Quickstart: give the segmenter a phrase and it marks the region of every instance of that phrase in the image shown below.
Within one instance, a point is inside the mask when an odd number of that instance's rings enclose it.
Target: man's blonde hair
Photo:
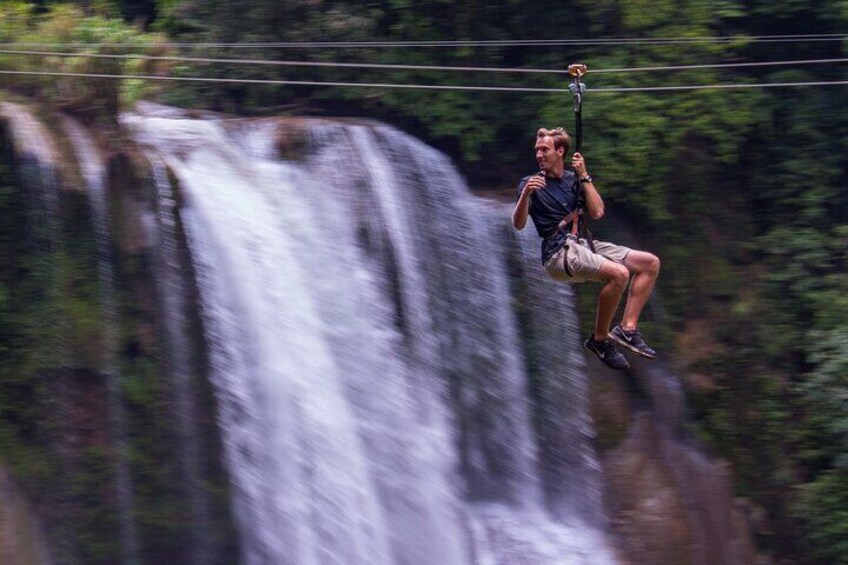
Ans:
[[[537,132],[537,140],[546,137],[551,137],[553,140],[555,149],[559,149],[560,147],[564,147],[566,153],[568,153],[571,141],[569,134],[561,127],[552,129],[540,128]]]

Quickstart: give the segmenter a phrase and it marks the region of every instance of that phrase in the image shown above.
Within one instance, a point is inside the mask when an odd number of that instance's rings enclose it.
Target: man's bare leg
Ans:
[[[585,349],[596,356],[609,367],[616,370],[624,370],[629,368],[629,363],[624,355],[617,350],[611,339],[610,324],[629,280],[629,272],[626,267],[605,259],[598,272],[599,277],[603,285],[599,293],[596,315],[595,329],[592,336],[584,342]]]
[[[660,270],[660,262],[659,258],[648,252],[634,250],[627,254],[623,264],[635,275],[630,286],[621,325],[622,329],[629,331],[635,330],[638,325],[638,321],[642,311],[650,296]]]
[[[611,323],[629,279],[629,272],[626,267],[605,259],[598,272],[604,285],[599,292],[595,326],[593,338],[597,341],[603,341],[608,338]]]

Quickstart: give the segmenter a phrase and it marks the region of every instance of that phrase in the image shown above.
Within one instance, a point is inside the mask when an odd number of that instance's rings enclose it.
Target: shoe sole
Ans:
[[[616,370],[625,370],[630,368],[630,364],[626,360],[624,361],[628,363],[623,367],[614,367],[612,366],[594,350],[588,347],[588,346],[584,341],[584,349],[589,352],[596,357],[605,365],[611,369]]]
[[[648,354],[612,333],[609,334],[610,339],[618,345],[644,358],[652,360],[656,359],[656,355],[650,355]]]

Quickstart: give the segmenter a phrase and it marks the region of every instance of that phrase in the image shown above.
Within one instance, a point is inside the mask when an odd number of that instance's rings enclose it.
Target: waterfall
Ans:
[[[58,153],[51,136],[27,108],[19,104],[8,102],[0,102],[0,119],[4,119],[14,148],[16,173],[23,180],[24,188],[25,241],[23,245],[27,253],[33,256],[47,256],[58,249],[61,243],[60,188]],[[46,326],[64,322],[58,315],[49,320],[37,319],[39,333],[45,335],[48,342],[43,358],[39,359],[41,371],[49,367],[51,371],[63,366],[68,362],[69,353],[64,330],[54,334],[46,330]],[[56,545],[55,555],[76,555],[77,545],[70,527],[61,520],[55,525]],[[53,293],[59,278],[56,267],[51,263],[39,270],[38,299]],[[62,448],[53,447],[58,456],[62,474],[71,475],[75,469],[73,463]],[[67,508],[72,497],[66,489],[58,489],[51,497],[51,503],[56,507]],[[59,423],[60,433],[66,435],[66,419],[60,416]],[[60,403],[58,411],[63,416],[68,413],[66,404]]]
[[[539,265],[539,240],[533,229],[526,229],[515,237],[504,237],[504,232],[514,236],[516,232],[502,223],[492,221],[499,228],[492,233],[492,239],[500,237],[505,248],[511,251],[513,295],[520,295],[522,302],[540,306],[524,309],[519,319],[522,348],[534,351],[528,360],[528,373],[533,374],[531,392],[536,404],[535,411],[541,463],[541,473],[546,495],[546,505],[553,514],[564,519],[575,512],[592,525],[602,527],[604,520],[600,481],[600,466],[592,445],[594,433],[588,410],[589,389],[575,304],[574,286],[560,284],[549,278]],[[512,205],[491,212],[499,219],[511,216]]]
[[[115,448],[115,482],[116,502],[119,519],[121,546],[125,563],[138,563],[140,550],[134,515],[134,501],[128,457],[127,418],[122,397],[117,357],[118,314],[116,304],[116,283],[113,270],[114,248],[106,187],[106,167],[101,154],[90,135],[79,123],[64,115],[61,124],[72,143],[87,190],[95,236],[98,276],[100,283],[103,326],[103,372],[107,384],[109,411]]]
[[[11,102],[0,102],[0,115],[8,119],[12,135],[18,156],[18,165],[22,179],[26,179],[26,184],[29,192],[27,200],[28,225],[30,230],[29,239],[31,245],[42,251],[52,249],[58,240],[60,227],[59,181],[57,169],[59,161],[57,157],[58,153],[51,136],[25,106]]]
[[[580,361],[566,353],[580,346],[570,325],[544,313],[519,321],[513,312],[507,257],[518,244],[522,259],[530,241],[515,242],[502,227],[509,221],[503,210],[473,198],[445,155],[385,125],[306,121],[191,119],[172,109],[144,105],[121,119],[154,162],[164,163],[176,178],[184,206],[179,210],[196,274],[228,467],[234,485],[233,502],[246,563],[310,564],[566,564],[614,562],[603,537]],[[540,347],[545,359],[527,359],[520,327],[546,331],[556,336]],[[544,311],[567,309],[570,294],[554,291],[565,303],[539,305]],[[281,147],[284,139],[302,140],[302,153]],[[534,425],[534,404],[549,412],[541,425]],[[532,388],[527,371],[532,364],[540,377]],[[543,281],[527,283],[540,295]],[[553,447],[539,446],[544,438],[556,439]],[[571,359],[568,370],[557,364],[564,357]]]
[[[190,307],[188,274],[180,267],[186,263],[181,252],[177,223],[176,204],[170,183],[163,163],[155,160],[151,163],[156,191],[157,239],[155,264],[158,293],[161,304],[161,315],[164,325],[167,369],[174,385],[176,430],[178,448],[177,453],[183,482],[192,516],[191,531],[193,545],[188,558],[195,564],[208,564],[214,561],[214,548],[209,533],[212,529],[208,499],[203,491],[200,446],[200,433],[197,423],[198,410],[193,396],[192,381],[193,367],[188,317]]]

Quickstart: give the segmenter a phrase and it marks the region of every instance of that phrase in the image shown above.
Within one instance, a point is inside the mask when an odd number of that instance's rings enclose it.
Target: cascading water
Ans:
[[[78,122],[63,116],[62,125],[73,145],[86,187],[90,205],[96,245],[98,274],[101,290],[101,303],[104,331],[103,343],[104,357],[102,371],[106,379],[113,436],[116,449],[115,466],[115,479],[116,503],[119,517],[121,546],[125,563],[137,563],[140,555],[138,535],[134,518],[134,499],[128,459],[127,430],[127,420],[121,390],[117,358],[117,333],[116,284],[112,265],[114,248],[109,213],[109,203],[106,187],[106,167],[101,155],[89,133]]]
[[[380,125],[233,120],[189,119],[174,110],[144,106],[122,119],[154,161],[162,160],[176,177],[186,205],[180,210],[197,276],[230,474],[235,486],[234,503],[246,563],[289,564],[557,564],[613,562],[600,530],[592,453],[586,438],[585,388],[571,368],[559,388],[578,393],[552,424],[533,428],[533,402],[551,412],[568,396],[538,385],[531,396],[518,323],[512,312],[504,239],[493,226],[507,222],[505,214],[472,198],[445,156],[403,134]],[[309,155],[283,160],[278,151],[280,134],[306,138]],[[557,362],[558,350],[578,347],[572,334],[556,331],[572,342],[542,346]],[[546,383],[561,369],[537,359]],[[539,447],[538,440],[560,432],[555,448]],[[568,481],[574,488],[555,489],[556,479]],[[547,324],[546,316],[537,316],[531,324]]]
[[[188,556],[192,564],[202,565],[214,562],[214,545],[209,535],[212,530],[209,506],[206,495],[203,491],[200,446],[200,433],[197,423],[198,410],[192,394],[192,356],[189,338],[190,326],[188,319],[190,305],[187,274],[180,266],[184,264],[178,233],[176,204],[169,179],[163,163],[154,159],[151,164],[156,192],[157,240],[155,258],[156,281],[158,286],[158,294],[162,303],[161,316],[163,322],[167,355],[166,369],[170,375],[174,388],[176,432],[179,449],[177,450],[184,488],[193,519],[191,524],[192,550]]]
[[[8,128],[7,134],[14,147],[18,175],[25,183],[24,209],[26,231],[24,244],[28,253],[35,255],[48,254],[56,248],[60,235],[59,194],[59,181],[56,169],[57,165],[56,150],[51,138],[27,108],[16,103],[0,102],[0,118]],[[63,523],[56,527],[56,544],[60,552],[70,555],[76,554],[76,544],[72,534]],[[45,365],[59,366],[66,361],[67,348],[63,340],[57,340],[49,347],[53,352],[53,358],[44,360]],[[40,288],[41,293],[46,294],[48,286],[57,276],[52,266],[45,270],[46,278]],[[56,506],[64,506],[69,498],[67,492],[63,491],[55,495],[52,501]],[[62,471],[66,473],[73,472],[66,459],[61,459]]]
[[[37,246],[50,248],[59,236],[60,210],[59,199],[59,181],[57,173],[58,153],[50,135],[26,107],[10,102],[0,102],[0,114],[9,121],[12,137],[15,141],[19,158],[19,166],[21,175],[26,181],[29,192],[27,199],[30,231],[29,243]]]
[[[533,398],[541,472],[546,498],[546,506],[551,513],[564,520],[575,514],[591,524],[602,527],[604,520],[600,481],[600,467],[593,448],[594,429],[588,413],[589,389],[585,365],[579,340],[579,323],[574,305],[575,296],[573,287],[553,282],[539,266],[539,240],[533,229],[516,232],[501,220],[511,214],[512,209],[511,205],[491,210],[490,237],[510,252],[511,279],[513,283],[512,294],[521,297],[522,303],[542,306],[524,309],[518,319],[523,349],[534,353],[527,359],[528,372],[531,376],[531,394]]]

